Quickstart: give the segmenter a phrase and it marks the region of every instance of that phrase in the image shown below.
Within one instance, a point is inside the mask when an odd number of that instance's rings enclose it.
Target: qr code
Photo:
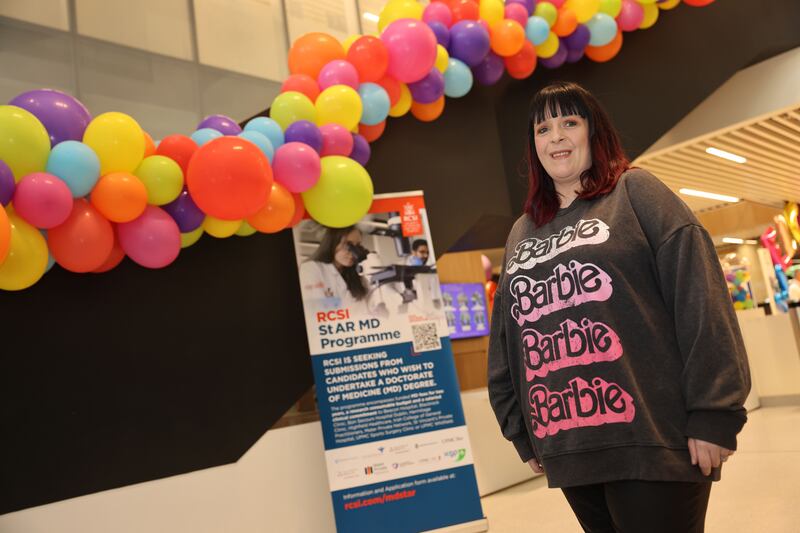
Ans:
[[[441,344],[436,322],[424,322],[426,323],[412,324],[413,348],[415,352],[421,352],[441,349]]]

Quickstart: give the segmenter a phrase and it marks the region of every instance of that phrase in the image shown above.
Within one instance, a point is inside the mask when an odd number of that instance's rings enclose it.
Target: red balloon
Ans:
[[[293,74],[288,77],[281,87],[281,93],[289,91],[299,92],[305,95],[313,102],[315,101],[320,92],[319,86],[316,80],[305,74]]]
[[[288,226],[288,227],[292,227],[296,226],[299,222],[303,220],[305,213],[305,209],[301,194],[299,193],[292,193],[295,203],[295,209],[293,217]]]
[[[391,76],[386,75],[376,82],[379,85],[385,89],[390,99],[390,106],[395,106],[398,102],[402,93],[400,82]]]
[[[242,138],[230,136],[224,136],[212,140],[200,147],[190,161],[187,176],[187,184],[190,195],[198,207],[209,216],[225,220],[238,220],[254,215],[267,203],[273,181],[273,174],[268,159],[256,145]]]
[[[504,58],[506,68],[510,76],[516,79],[524,79],[530,76],[535,70],[537,63],[537,56],[534,46],[527,40],[525,40],[522,49],[517,54]]]
[[[473,0],[451,0],[449,3],[453,17],[453,24],[454,24],[462,20],[479,20],[479,8],[478,3]]]
[[[359,134],[363,136],[368,142],[373,142],[379,138],[383,133],[385,129],[386,125],[386,119],[380,123],[376,125],[371,126],[363,124],[359,124]]]
[[[116,231],[114,231],[114,241],[112,249],[106,261],[99,267],[91,272],[96,273],[103,273],[111,270],[117,266],[125,258],[125,254],[119,242],[118,236],[116,235]]]
[[[684,0],[684,4],[695,7],[702,7],[710,4],[714,2],[714,0]]]
[[[185,177],[189,163],[198,146],[190,137],[178,134],[168,136],[161,140],[155,152],[158,155],[166,156],[176,162],[181,168]]]
[[[10,223],[7,214],[1,202],[0,204],[0,265],[6,259],[10,247],[11,231]]]
[[[376,82],[383,78],[388,67],[389,61],[389,53],[381,39],[371,36],[363,36],[356,40],[350,47],[347,53],[347,60],[358,70],[360,82]]]
[[[101,267],[109,257],[114,244],[114,235],[111,223],[107,220],[85,199],[75,199],[71,214],[64,223],[48,231],[48,245],[51,253],[56,262],[67,270],[79,273],[90,272]]]

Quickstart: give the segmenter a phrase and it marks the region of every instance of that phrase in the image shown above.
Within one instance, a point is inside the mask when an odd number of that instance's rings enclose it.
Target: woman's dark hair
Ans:
[[[549,116],[579,115],[588,122],[591,153],[591,167],[580,176],[582,188],[578,198],[583,199],[592,199],[612,191],[623,172],[629,168],[629,161],[622,148],[618,133],[611,123],[610,119],[595,97],[580,85],[569,82],[555,82],[543,88],[533,97],[530,107],[528,129],[527,161],[529,185],[524,211],[530,216],[537,227],[542,226],[554,218],[559,208],[560,202],[552,179],[545,170],[537,155],[534,141],[535,125]]]
[[[343,228],[332,228],[326,227],[321,241],[318,247],[312,255],[311,260],[330,264],[334,263],[334,258],[337,246],[354,230],[358,229],[354,226],[350,226]],[[366,297],[367,291],[357,270],[357,264],[349,267],[343,267],[339,269],[340,274],[344,280],[348,290],[356,300],[360,300]]]

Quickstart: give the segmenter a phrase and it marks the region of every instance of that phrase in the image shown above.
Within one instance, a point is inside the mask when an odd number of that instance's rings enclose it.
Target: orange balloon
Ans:
[[[129,222],[135,219],[143,213],[147,205],[147,189],[141,180],[136,176],[127,172],[112,172],[101,177],[92,191],[90,197],[92,205],[108,220],[119,223]]]
[[[295,201],[293,195],[284,187],[278,183],[273,183],[271,193],[266,205],[254,215],[246,219],[249,224],[254,228],[263,233],[274,233],[282,230],[289,226],[295,214]]]
[[[324,33],[312,32],[303,35],[294,42],[288,54],[289,69],[291,74],[305,74],[316,80],[322,68],[331,61],[339,59],[345,59],[346,55],[343,46],[335,37]]]
[[[292,74],[284,82],[281,88],[281,93],[289,91],[299,92],[305,95],[313,102],[315,101],[320,92],[318,84],[316,80],[304,74]]]
[[[426,104],[415,102],[412,103],[411,110],[412,115],[422,122],[429,122],[435,120],[441,115],[444,109],[445,101],[444,95],[432,103]]]
[[[301,221],[302,221],[305,214],[305,209],[301,194],[299,193],[292,193],[295,203],[295,209],[293,217],[289,224],[289,227],[293,227],[297,225]]]
[[[565,7],[562,7],[558,12],[558,17],[555,24],[553,25],[552,30],[558,37],[566,37],[573,33],[577,27],[578,23],[577,16],[572,10]]]
[[[597,47],[591,46],[587,46],[585,50],[585,55],[592,60],[596,62],[606,62],[612,59],[617,55],[621,48],[623,43],[623,32],[618,30],[617,34],[611,42],[606,45]]]
[[[145,142],[145,148],[144,157],[148,157],[155,154],[156,150],[155,144],[152,138],[148,133],[143,131]]]
[[[347,52],[347,60],[356,68],[361,82],[376,82],[384,76],[387,70],[389,62],[389,53],[384,44],[379,38],[372,36],[363,36],[356,40],[351,46]]]
[[[372,126],[363,124],[359,124],[358,129],[358,133],[362,135],[368,142],[373,142],[379,138],[380,138],[384,131],[386,126],[386,119],[380,123]]]
[[[11,228],[9,220],[4,207],[0,203],[0,265],[4,262],[9,252],[11,235]]]
[[[522,48],[525,41],[525,31],[517,21],[508,19],[504,19],[492,25],[490,33],[490,41],[491,49],[498,55],[504,57],[510,56],[519,52]]]
[[[74,200],[73,209],[69,217],[63,224],[49,230],[47,239],[50,252],[57,263],[68,271],[80,273],[90,272],[102,266],[110,256],[114,243],[114,234],[111,223],[102,216],[89,202],[82,198]]]
[[[537,63],[537,57],[535,48],[530,42],[526,40],[520,52],[512,56],[504,58],[504,62],[507,70],[510,76],[516,79],[524,79],[530,76],[535,70]]]

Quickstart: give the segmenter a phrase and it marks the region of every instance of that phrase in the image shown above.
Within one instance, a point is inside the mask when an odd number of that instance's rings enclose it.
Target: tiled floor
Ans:
[[[800,533],[800,406],[762,408],[749,413],[749,420],[739,438],[739,450],[723,469],[723,478],[712,490],[706,524],[706,533]],[[492,533],[532,532],[541,533],[578,533],[582,531],[560,491],[548,489],[544,478],[538,478],[483,498],[482,503]]]

